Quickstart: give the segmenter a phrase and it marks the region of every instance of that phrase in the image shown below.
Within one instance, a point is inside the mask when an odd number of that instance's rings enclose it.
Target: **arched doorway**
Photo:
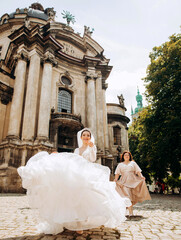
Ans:
[[[65,112],[59,113],[54,113],[54,111],[51,115],[50,126],[50,140],[54,145],[58,152],[73,152],[74,150],[77,146],[77,132],[83,128],[84,127],[82,123],[81,122],[81,118],[80,116],[69,113],[63,113]]]
[[[72,131],[73,130],[69,127],[65,126],[60,126],[58,127],[57,142],[57,151],[60,152],[73,152],[74,150],[77,146],[77,140],[76,136],[77,134],[76,130]]]

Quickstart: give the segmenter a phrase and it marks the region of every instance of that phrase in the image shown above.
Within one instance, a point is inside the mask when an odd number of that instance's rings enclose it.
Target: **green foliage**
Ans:
[[[181,132],[181,111],[180,107],[181,99],[181,33],[170,37],[168,42],[165,43],[158,47],[154,47],[150,57],[151,62],[147,69],[147,75],[144,80],[146,84],[146,93],[147,99],[150,103],[150,107],[145,109],[147,112],[145,116],[141,114],[139,118],[132,124],[130,131],[133,127],[136,135],[138,131],[142,131],[138,136],[137,140],[133,142],[130,135],[130,150],[139,155],[140,161],[144,160],[141,156],[142,151],[150,171],[155,179],[159,179],[161,180],[168,177],[168,172],[169,170],[174,178],[178,178],[181,171],[180,157],[181,155],[181,144],[180,140]]]
[[[143,172],[143,174],[146,178],[147,182],[150,182],[151,172],[149,161],[147,156],[149,151],[149,143],[145,130],[144,123],[147,118],[149,113],[150,107],[146,107],[148,108],[144,108],[141,112],[138,113],[138,118],[134,121],[133,122],[128,131],[129,141],[130,150],[132,154],[134,159],[138,164],[141,168]]]
[[[175,178],[171,176],[168,176],[167,181],[166,179],[166,184],[172,188],[177,188],[175,187],[180,188],[181,188],[181,179],[179,178]]]

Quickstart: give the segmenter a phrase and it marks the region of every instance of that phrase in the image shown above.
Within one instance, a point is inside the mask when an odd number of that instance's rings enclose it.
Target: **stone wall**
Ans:
[[[17,168],[12,167],[8,167],[8,165],[7,164],[4,164],[0,165],[0,193],[25,193],[25,189],[22,188],[22,182],[20,177],[17,172]]]

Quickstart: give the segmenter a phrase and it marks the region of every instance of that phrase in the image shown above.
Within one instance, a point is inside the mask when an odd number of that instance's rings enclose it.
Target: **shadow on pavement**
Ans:
[[[125,221],[139,221],[145,219],[146,219],[148,218],[141,215],[137,215],[131,216],[128,215],[126,216],[127,220]]]
[[[63,232],[56,235],[42,234],[33,235],[28,235],[16,237],[6,238],[2,238],[2,240],[84,240],[97,239],[101,239],[99,238],[106,240],[120,239],[120,234],[117,230],[109,228],[106,228],[102,226],[102,227],[94,229],[86,230],[81,234],[76,233],[76,232],[65,229]]]

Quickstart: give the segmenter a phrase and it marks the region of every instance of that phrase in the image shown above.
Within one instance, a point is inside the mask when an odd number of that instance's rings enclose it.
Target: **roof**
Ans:
[[[42,11],[35,9],[30,8],[28,9],[20,9],[18,13],[14,12],[10,14],[9,13],[9,18],[11,19],[15,17],[15,14],[27,14],[27,16],[41,19],[46,20],[48,20],[48,15],[46,14]]]

